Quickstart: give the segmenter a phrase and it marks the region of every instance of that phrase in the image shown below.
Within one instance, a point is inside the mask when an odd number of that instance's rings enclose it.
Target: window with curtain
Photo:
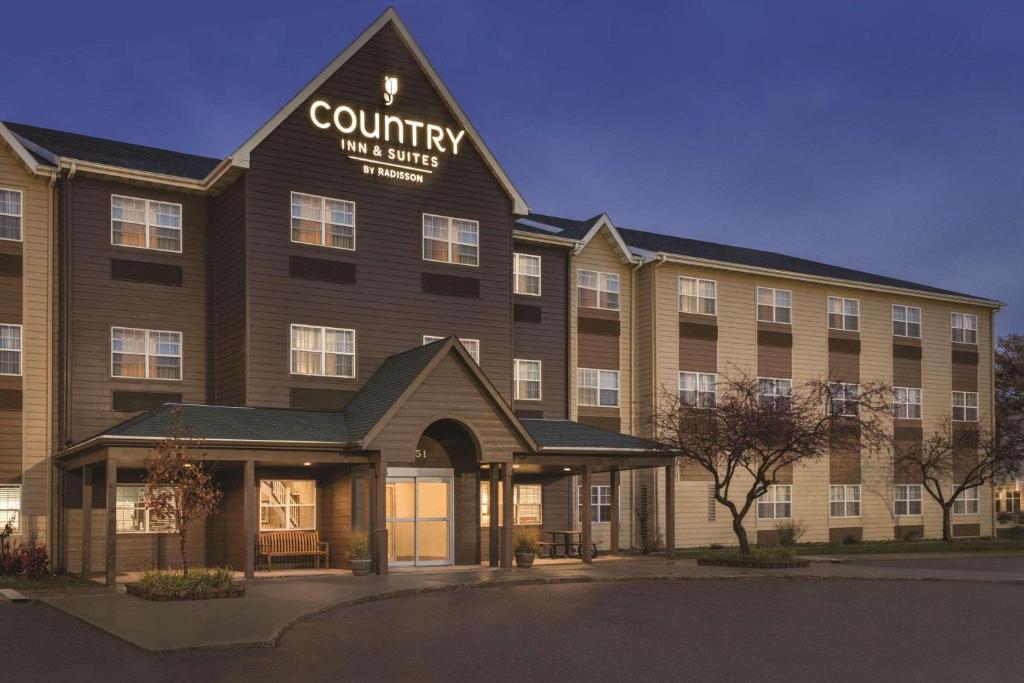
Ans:
[[[921,338],[921,308],[903,305],[892,305],[893,335],[898,337]]]
[[[117,533],[171,533],[176,531],[174,520],[170,515],[161,517],[152,513],[146,503],[145,485],[128,485],[118,484],[116,488],[116,505],[115,509]]]
[[[757,321],[771,322],[785,324],[791,324],[792,295],[790,290],[757,287]]]
[[[921,419],[922,415],[922,392],[921,388],[894,387],[892,408],[894,417],[901,419]]]
[[[21,485],[16,484],[12,485],[8,484],[0,485],[0,530],[9,522],[16,533],[20,528],[20,521]]]
[[[111,373],[113,377],[167,380],[180,380],[182,376],[182,332],[115,327],[111,331]]]
[[[423,214],[423,259],[433,261],[473,266],[478,266],[480,261],[479,246],[479,223],[475,221],[428,214]]]
[[[182,248],[182,205],[173,203],[116,195],[111,195],[111,241],[115,245],[181,253]]]
[[[716,404],[716,385],[717,375],[713,373],[679,372],[680,383],[679,392],[680,402],[685,405],[701,408],[714,408]]]
[[[859,384],[833,382],[828,384],[830,399],[830,408],[834,416],[855,416],[858,414],[859,402]]]
[[[860,516],[861,485],[833,485],[829,487],[830,501],[830,516],[835,517],[856,517]]]
[[[541,295],[541,284],[542,262],[541,257],[536,255],[515,253],[514,258],[514,293],[519,294],[537,296]]]
[[[291,374],[346,378],[355,378],[355,330],[311,326],[292,324],[291,329]]]
[[[757,518],[762,519],[787,519],[791,517],[792,507],[792,485],[772,485],[757,501]]]
[[[22,241],[22,194],[19,190],[5,189],[0,189],[0,239],[18,241]]]
[[[859,300],[855,299],[838,297],[828,297],[828,325],[830,329],[853,331],[859,331]]]
[[[973,515],[979,513],[979,491],[978,487],[972,487],[962,491],[953,502],[951,510],[952,514],[959,515]]]
[[[579,368],[577,372],[578,378],[578,404],[582,406],[619,407],[619,371]]]
[[[20,375],[22,371],[22,325],[0,325],[0,375]]]
[[[355,250],[355,202],[295,192],[291,192],[291,238],[292,242],[349,250]]]
[[[717,285],[715,280],[686,277],[680,277],[678,282],[679,312],[707,315],[716,315],[716,295]]]
[[[952,393],[953,421],[978,422],[978,392],[966,392],[954,391]]]
[[[514,359],[515,389],[514,398],[518,400],[542,400],[541,380],[542,364],[539,360]]]
[[[577,270],[577,305],[580,307],[619,310],[619,278],[618,274],[584,270]]]
[[[514,484],[513,491],[513,523],[517,525],[539,525],[543,523],[543,488],[541,484]],[[498,524],[501,524],[503,505],[502,498],[503,484],[498,482],[498,499],[495,506],[491,506],[489,481],[481,481],[480,486],[481,514],[481,526],[490,527],[492,510],[497,516]]]
[[[894,515],[920,515],[922,510],[921,485],[898,485],[895,487],[894,506]]]
[[[952,341],[954,342],[977,345],[977,331],[978,327],[976,315],[957,313],[952,313],[951,316]]]

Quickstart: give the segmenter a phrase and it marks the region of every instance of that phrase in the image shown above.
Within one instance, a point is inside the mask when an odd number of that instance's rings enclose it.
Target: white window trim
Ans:
[[[24,330],[22,324],[10,324],[2,323],[0,327],[18,328],[19,345],[18,352],[18,373],[12,373],[0,372],[0,376],[14,376],[19,377],[23,376],[24,370],[24,348],[25,344],[24,335]]]
[[[832,387],[841,387],[842,391],[843,411],[834,415],[842,417],[854,417],[858,415],[857,411],[850,413],[846,412],[849,401],[848,395],[849,393],[849,387],[854,387],[856,391],[856,399],[859,400],[859,395],[860,387],[859,383],[833,382],[829,382],[828,387],[830,394],[829,400],[830,410],[835,401],[838,400],[836,396],[832,394]]]
[[[143,505],[144,517],[144,529],[126,529],[116,528],[116,534],[123,535],[158,534],[177,534],[177,529],[174,525],[174,520],[169,520],[172,528],[162,529],[152,529],[151,520],[151,511],[148,505]],[[117,483],[115,487],[115,519],[117,515],[117,491],[123,489],[145,489],[145,484]]]
[[[829,516],[832,518],[859,518],[862,512],[861,489],[861,484],[853,485],[847,484],[833,485],[829,484]],[[833,504],[842,504],[844,514],[839,515],[833,514],[832,507]],[[833,489],[842,489],[842,500],[833,500]],[[857,504],[858,514],[849,514],[850,505]],[[856,490],[856,498],[854,499],[847,495],[848,490]]]
[[[793,509],[793,484],[776,484],[768,487],[764,494],[756,500],[756,513],[757,519],[770,520],[781,520],[792,519]],[[761,514],[762,505],[767,506],[772,506],[772,510],[773,516],[769,517]],[[785,506],[789,505],[789,514],[785,516],[781,516],[777,514],[779,506]],[[781,489],[788,489],[789,499],[780,501],[779,499],[779,493]],[[771,499],[767,500],[769,493]]]
[[[299,323],[290,323],[289,328],[289,341],[288,366],[290,375],[296,377],[321,377],[335,379],[355,379],[358,371],[357,364],[358,360],[357,334],[355,329],[345,328],[335,328],[327,326],[310,325]],[[295,372],[292,367],[293,352],[320,353],[321,357],[321,370],[326,370],[326,355],[350,355],[326,350],[326,331],[339,332],[351,332],[353,341],[352,364],[352,373],[348,375],[337,375],[321,373],[303,373]],[[318,352],[305,349],[297,349],[292,346],[292,334],[295,327],[319,329],[321,334],[321,348]]]
[[[542,257],[538,255],[515,252],[513,255],[513,290],[515,294],[526,296],[534,296],[538,297],[542,295],[543,287],[543,275],[542,271],[543,263]],[[523,273],[519,271],[519,261],[520,257],[528,259],[536,259],[539,265],[537,275],[533,275],[528,273]],[[519,291],[519,275],[531,278],[535,277],[538,283],[537,292],[527,292]]]
[[[290,478],[260,478],[257,483],[257,512],[259,521],[260,531],[317,531],[317,521],[318,503],[316,479]],[[313,482],[313,498],[312,503],[292,504],[286,501],[283,505],[277,504],[263,504],[261,497],[261,486],[264,481],[299,482]],[[294,527],[288,526],[289,515],[288,510],[292,507],[302,508],[311,506],[314,510],[312,527]],[[286,525],[283,529],[275,527],[264,527],[262,520],[262,511],[264,507],[273,508],[284,508]]]
[[[976,346],[978,345],[978,318],[976,314],[961,313],[953,311],[950,316],[951,326],[951,341],[954,343]],[[954,338],[957,330],[963,331],[966,338],[966,332],[970,331],[974,333],[975,340],[973,342],[962,340],[957,340]],[[955,316],[960,315],[966,325],[969,319],[973,319],[974,327],[958,327],[954,326]]]
[[[717,405],[717,373],[709,373],[689,371],[679,371],[679,394],[680,402],[697,409],[711,409]],[[689,375],[696,376],[696,388],[694,391],[696,395],[696,403],[691,404],[683,402],[682,397],[684,389],[684,377]],[[714,389],[710,391],[702,391],[700,388],[701,377],[711,377]],[[712,397],[712,405],[708,406],[704,406],[700,405],[700,398],[701,394],[710,394]]]
[[[137,328],[122,326],[111,326],[109,341],[110,375],[112,379],[123,380],[173,382],[183,382],[185,373],[184,360],[184,335],[182,331],[168,330],[160,330],[144,328]],[[133,377],[114,374],[113,347],[113,333],[115,329],[146,332],[146,346],[144,354],[121,354],[125,355],[144,355],[144,367],[145,377]],[[149,377],[150,359],[152,355],[175,357],[179,358],[179,378]],[[170,354],[150,354],[149,337],[151,333],[164,334],[178,334],[180,353],[176,356]]]
[[[458,337],[459,340],[476,363],[480,365],[481,345],[479,339],[466,338]],[[422,345],[426,345],[444,339],[442,336],[430,335],[422,335]],[[476,353],[474,354],[470,346],[475,343]]]
[[[22,500],[23,490],[21,484],[0,484],[0,491],[13,489],[17,490],[18,504],[18,508],[3,508],[3,513],[0,513],[0,531],[11,519],[7,513],[14,512],[12,527],[16,535],[20,532],[22,509]]]
[[[19,238],[14,238],[0,237],[1,241],[23,242],[24,238],[25,228],[24,212],[25,214],[24,194],[22,190],[5,187],[0,187],[0,191],[17,193],[19,197],[19,202],[20,214],[14,214],[0,211],[0,215],[19,218]]]
[[[621,308],[621,279],[618,273],[590,270],[581,268],[576,270],[577,275],[576,294],[576,302],[578,308],[593,308],[597,310],[610,310],[619,311]],[[579,289],[584,289],[595,292],[596,307],[584,306],[579,303]],[[580,284],[580,276],[584,273],[596,275],[597,287],[591,287]],[[618,304],[614,307],[602,306],[602,293],[609,294],[616,294]],[[609,289],[601,289],[602,278],[614,278],[618,285],[618,291],[612,291]]]
[[[525,401],[541,401],[543,398],[543,366],[542,361],[530,359],[514,359],[514,400]],[[519,396],[519,381],[534,381],[532,380],[520,380],[520,363],[536,363],[539,371],[540,378],[537,382],[539,386],[537,398],[527,398]]]
[[[620,382],[621,376],[619,370],[588,368],[577,368],[577,405],[587,407],[610,408],[619,408],[621,404],[621,386]],[[616,401],[614,405],[604,405],[600,403],[600,394],[601,390],[608,391],[612,389],[602,389],[601,384],[601,379],[602,373],[614,373],[617,379],[615,393],[616,391]],[[580,388],[597,389],[597,403],[584,403],[579,400],[579,392]],[[597,373],[597,386],[581,385],[582,375],[583,371],[593,372]]]
[[[979,392],[952,391],[952,420],[956,422],[963,422],[970,423],[979,421]],[[964,418],[960,419],[956,418],[955,413],[957,408],[964,409]],[[955,405],[958,394],[963,396],[964,405],[960,406]],[[967,396],[974,396],[974,406],[967,406]],[[973,419],[967,418],[967,411],[972,408],[975,412]]]
[[[356,205],[354,201],[333,197],[329,197],[291,190],[289,197],[289,235],[291,243],[314,247],[320,247],[346,251],[355,251],[357,244],[357,222]],[[314,198],[321,200],[321,217],[320,221],[321,243],[315,244],[299,241],[294,238],[291,222],[294,218],[291,211],[295,195],[299,195]],[[327,220],[327,200],[350,204],[352,208],[352,225],[330,223]],[[327,224],[334,225],[339,225],[352,228],[352,247],[336,246],[327,244]]]
[[[684,313],[712,317],[717,317],[717,281],[712,279],[687,276],[679,276],[677,286],[677,310]],[[683,302],[684,297],[683,290],[683,285],[684,281],[691,281],[695,283],[697,293],[695,296],[698,308],[701,308],[701,300],[707,300],[712,302],[712,307],[715,313],[707,313],[700,311],[684,311]],[[715,293],[715,297],[705,297],[700,295],[701,287],[701,283],[710,283],[714,286]]]
[[[592,511],[591,520],[592,525],[609,525],[612,521],[611,517],[612,499],[611,488],[610,484],[591,484],[591,492],[587,499],[590,506],[600,508],[608,508],[609,512],[607,521],[599,521],[600,513],[594,514]],[[582,484],[578,484],[576,492],[577,501],[576,512],[578,522],[582,521],[583,488]],[[593,503],[593,493],[596,491],[598,495],[598,503]],[[601,503],[602,494],[605,494],[608,503]],[[621,500],[621,488],[620,490],[620,502]]]
[[[897,517],[921,517],[924,511],[923,500],[923,487],[919,484],[894,484],[893,509],[893,514]],[[910,512],[910,503],[919,502],[920,512],[914,513]],[[900,502],[906,503],[907,512],[903,513],[897,511],[897,507]],[[902,499],[897,496],[901,488],[906,488],[908,497]],[[916,498],[909,497],[910,489],[916,489],[918,494]]]
[[[156,200],[117,194],[111,194],[110,209],[110,239],[111,245],[116,247],[168,253],[183,253],[185,226],[185,216],[182,204],[175,202]],[[115,197],[137,201],[144,201],[146,205],[145,214],[146,218],[145,233],[146,246],[141,246],[117,243],[114,239],[113,201]],[[166,226],[155,226],[150,223],[150,203],[166,204],[179,207],[181,224],[178,229],[179,234],[178,249],[162,249],[150,246],[150,231],[152,227],[161,227],[166,228]]]
[[[915,420],[923,420],[923,388],[917,387],[899,387],[893,386],[893,399],[892,401],[894,413],[894,419]],[[920,415],[916,417],[904,416],[897,416],[895,413],[895,406],[904,404],[905,406],[916,405],[920,406]],[[913,403],[908,401],[904,402],[896,402],[896,392],[901,389],[909,392],[910,390],[917,391],[921,401],[918,403]]]
[[[955,516],[966,517],[979,515],[981,510],[979,487],[975,486],[964,489],[957,497],[951,505],[951,514]],[[973,502],[974,512],[968,511],[968,502]],[[964,511],[957,512],[958,504]],[[952,485],[951,492],[956,489],[956,485]]]
[[[759,399],[770,398],[774,400],[781,399],[791,400],[792,396],[792,378],[764,377],[758,377],[758,395]],[[773,392],[769,394],[762,391],[762,381],[769,381],[773,382]],[[788,389],[785,393],[778,392],[782,382],[785,382]]]
[[[921,339],[921,332],[923,329],[923,313],[920,307],[903,304],[893,304],[891,308],[892,335],[896,337],[914,339]],[[896,315],[897,308],[901,308],[908,312],[911,310],[918,310],[918,323],[912,323],[908,320],[897,320]],[[907,334],[897,334],[895,328],[896,324],[901,322],[906,326]],[[915,335],[909,334],[910,324],[918,324],[919,334]],[[906,312],[904,315],[908,317]]]
[[[422,212],[421,217],[421,232],[420,249],[423,261],[466,267],[479,268],[482,260],[480,242],[480,223],[475,220]],[[445,241],[447,245],[447,260],[428,258],[424,252],[424,240],[429,239],[425,233],[425,220],[427,216],[443,219],[448,223],[447,237]],[[473,245],[457,242],[453,235],[453,224],[455,220],[476,224],[477,243]],[[454,262],[452,258],[453,246],[457,244],[463,246],[471,246],[476,248],[477,256],[476,263],[466,263]],[[432,241],[441,241],[431,237]]]
[[[860,312],[859,299],[849,297],[831,296],[827,296],[826,321],[830,330],[860,332]],[[853,301],[857,303],[857,324],[856,329],[852,329],[846,328],[845,323],[847,315],[845,311],[847,301]],[[842,313],[840,314],[843,321],[843,327],[833,327],[830,319],[831,314],[831,300],[837,300],[841,302],[841,307]]]
[[[538,483],[513,483],[513,524],[527,526],[542,526],[544,518],[544,508],[543,485]],[[539,521],[523,522],[520,513],[519,489],[526,486],[537,487],[540,494],[539,511]],[[480,485],[481,498],[480,521],[480,527],[489,528],[492,513],[499,510],[503,511],[503,482],[498,481],[498,498],[496,506],[489,500],[490,488],[489,481],[481,480]],[[485,522],[483,508],[485,494],[487,498],[488,509]],[[501,526],[501,519],[498,526]]]
[[[788,325],[792,325],[793,297],[792,290],[788,290],[770,287],[757,286],[755,290],[755,315],[758,322],[765,322]],[[772,320],[765,320],[760,317],[760,306],[769,306],[760,302],[760,291],[766,291],[771,292],[772,302],[770,306],[772,312]],[[785,292],[789,294],[790,300],[790,307],[776,305],[777,292]],[[784,309],[789,311],[789,321],[784,322],[777,320],[777,309]]]

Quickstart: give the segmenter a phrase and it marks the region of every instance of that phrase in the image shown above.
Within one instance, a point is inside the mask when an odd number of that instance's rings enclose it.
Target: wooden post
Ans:
[[[666,513],[665,536],[665,551],[667,560],[674,560],[675,540],[675,465],[671,464],[665,467],[665,509]]]
[[[502,526],[502,533],[500,559],[501,567],[510,569],[513,565],[513,511],[514,507],[512,471],[512,463],[502,463]]]
[[[106,535],[106,585],[112,587],[116,585],[117,566],[116,531],[117,525],[116,514],[117,460],[109,457],[106,462],[106,510],[107,514]]]
[[[81,529],[82,537],[81,541],[82,555],[82,577],[88,579],[91,573],[92,531],[92,504],[93,499],[92,492],[92,469],[89,465],[82,468],[82,516]]]
[[[245,540],[244,575],[246,579],[253,579],[255,574],[256,536],[256,511],[255,490],[256,486],[255,477],[255,461],[250,459],[244,462],[243,490],[243,512]]]
[[[500,565],[500,528],[498,511],[499,507],[499,470],[497,464],[491,464],[489,472],[489,566],[496,567]]]
[[[580,492],[581,528],[581,544],[580,551],[582,562],[587,563],[592,563],[592,507],[591,503],[592,471],[590,464],[583,467],[582,487]]]
[[[366,465],[365,479],[367,506],[365,524],[365,531],[368,539],[371,562],[371,573],[377,573],[376,532],[376,470],[374,465],[371,463]]]
[[[377,470],[375,474],[375,504],[374,524],[376,540],[376,570],[378,575],[386,575],[388,571],[388,533],[386,525],[386,503],[387,467],[385,462],[377,462]]]
[[[619,516],[619,500],[620,472],[616,468],[610,471],[610,525],[609,529],[610,543],[610,554],[615,555],[619,555],[619,527],[620,523]]]

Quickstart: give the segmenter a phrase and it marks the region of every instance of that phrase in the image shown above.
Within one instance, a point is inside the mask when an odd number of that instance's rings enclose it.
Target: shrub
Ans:
[[[806,530],[800,521],[788,520],[780,523],[776,526],[779,536],[779,543],[784,546],[793,546],[805,535]]]
[[[913,541],[922,537],[922,535],[919,531],[912,529],[904,531],[901,535],[901,540],[906,542]]]
[[[0,533],[0,576],[8,576],[12,577],[21,576],[34,580],[49,575],[51,571],[48,550],[45,544],[37,544],[34,539],[30,539],[28,543],[22,543],[12,548],[8,540],[13,534],[13,528],[8,523]]]
[[[1004,513],[997,514],[997,521],[1001,523],[1008,523],[1013,521],[1013,515],[1009,513]]]
[[[357,533],[352,535],[351,546],[351,553],[353,557],[362,558],[369,557],[370,553],[368,536],[364,533]]]
[[[187,575],[177,570],[151,570],[143,573],[138,585],[149,597],[158,599],[163,598],[179,599],[193,597],[204,597],[221,590],[235,587],[236,583],[232,570],[226,568],[202,568],[190,570]]]
[[[517,528],[515,531],[514,548],[516,553],[523,553],[536,554],[539,548],[538,530],[531,528]]]
[[[789,562],[794,560],[796,556],[793,548],[776,545],[765,546],[760,545],[752,546],[750,555],[744,555],[739,548],[732,548],[705,552],[700,557],[704,559],[735,561],[753,560],[759,562]]]
[[[860,543],[860,539],[856,536],[851,534],[846,536],[841,540],[844,545],[854,545]]]

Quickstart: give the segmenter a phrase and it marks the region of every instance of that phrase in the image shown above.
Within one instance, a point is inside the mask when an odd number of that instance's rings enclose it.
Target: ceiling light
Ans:
[[[567,472],[571,472],[572,470],[572,468],[568,467],[564,467],[563,470]]]
[[[307,467],[311,466],[313,464],[310,462],[304,462],[303,465]]]

